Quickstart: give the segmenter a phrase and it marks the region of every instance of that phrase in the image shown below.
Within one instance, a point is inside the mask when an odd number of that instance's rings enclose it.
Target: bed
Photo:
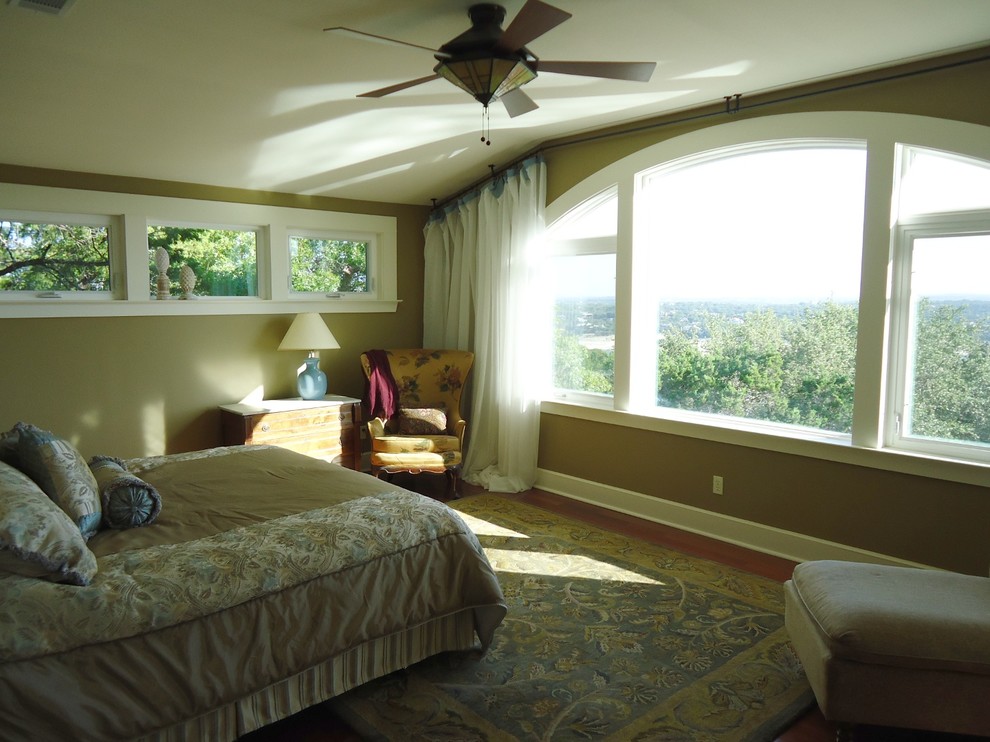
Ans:
[[[0,547],[0,668],[0,739],[146,740],[233,739],[431,655],[445,651],[486,650],[507,609],[498,581],[475,536],[454,511],[441,503],[368,476],[274,446],[237,446],[118,462],[160,496],[160,512],[147,527],[99,529],[84,544],[95,560],[95,573],[85,580],[90,558],[77,549],[75,566],[40,564],[39,569],[61,569],[62,582],[8,569],[12,559],[26,556],[7,542]],[[10,489],[21,473],[0,461],[0,488]]]

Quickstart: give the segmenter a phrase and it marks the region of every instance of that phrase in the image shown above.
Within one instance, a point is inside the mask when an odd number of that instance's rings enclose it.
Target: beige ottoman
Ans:
[[[785,585],[785,624],[802,663],[825,719],[847,724],[869,724],[967,734],[990,735],[990,579],[948,572],[833,561],[816,561],[799,564]]]

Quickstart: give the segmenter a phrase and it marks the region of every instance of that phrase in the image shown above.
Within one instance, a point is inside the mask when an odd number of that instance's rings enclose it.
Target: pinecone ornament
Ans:
[[[162,300],[167,300],[170,296],[170,282],[167,274],[170,263],[170,259],[166,250],[162,247],[157,247],[155,254],[155,261],[158,274],[156,286],[157,292],[157,299]]]
[[[193,298],[193,290],[196,284],[197,280],[195,273],[189,265],[186,264],[181,267],[180,274],[180,284],[183,294],[183,298],[188,299]]]

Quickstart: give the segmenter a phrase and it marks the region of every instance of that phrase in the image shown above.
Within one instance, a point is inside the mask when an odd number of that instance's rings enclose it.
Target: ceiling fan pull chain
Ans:
[[[484,105],[482,113],[482,132],[481,141],[485,143],[487,146],[491,146],[490,133],[490,117],[488,105]]]

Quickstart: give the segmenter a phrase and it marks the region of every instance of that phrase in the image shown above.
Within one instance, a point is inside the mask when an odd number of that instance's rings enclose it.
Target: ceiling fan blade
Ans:
[[[324,28],[324,32],[332,32],[338,35],[346,36],[352,38],[395,46],[411,47],[428,51],[436,55],[445,57],[450,55],[432,48],[392,38],[369,33],[345,27],[337,27]]]
[[[437,73],[432,75],[408,81],[358,95],[357,97],[363,97],[378,98],[437,79],[440,77]]]
[[[567,61],[549,61],[539,60],[537,64],[538,72],[553,72],[565,74],[644,82],[649,81],[657,65],[655,62],[615,62]]]
[[[520,88],[515,88],[500,97],[510,117],[513,118],[537,109],[538,105]]]
[[[500,38],[497,45],[500,50],[511,52],[515,52],[527,44],[570,18],[571,14],[539,0],[528,0],[513,19]]]

